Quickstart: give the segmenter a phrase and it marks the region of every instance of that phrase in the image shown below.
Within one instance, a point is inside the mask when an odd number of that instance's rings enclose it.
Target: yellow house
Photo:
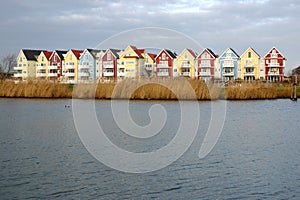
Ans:
[[[37,59],[36,68],[36,78],[42,78],[46,79],[48,76],[48,67],[50,63],[49,60],[52,53],[53,52],[42,51],[38,57]]]
[[[78,69],[80,56],[83,52],[83,50],[75,50],[71,49],[66,53],[64,61],[64,70],[63,68],[64,74],[64,80],[68,83],[77,83],[78,79]]]
[[[125,71],[124,76],[126,78],[136,78],[140,76],[140,68],[143,64],[144,57],[143,56],[144,50],[142,49],[138,49],[134,46],[130,45],[124,50],[120,56],[119,61],[119,65],[120,67],[124,67]]]
[[[195,62],[196,56],[195,52],[194,52],[190,49],[184,49],[179,55],[177,58],[177,67],[178,75],[181,76],[186,77],[195,78],[196,73],[195,66]]]
[[[157,56],[156,54],[144,52],[142,55],[143,55],[144,59],[144,71],[146,72],[146,76],[149,77],[153,77],[155,74],[155,70],[156,66],[155,61],[155,57]]]
[[[249,47],[241,56],[240,58],[241,74],[241,79],[244,80],[250,80],[248,81],[254,80],[258,80],[259,78],[260,57],[259,55],[253,48]]]
[[[17,60],[17,66],[13,67],[16,72],[14,75],[14,79],[15,78],[18,80],[26,80],[31,79],[36,77],[36,68],[37,58],[40,54],[43,51],[41,50],[22,49],[21,49],[18,55]]]

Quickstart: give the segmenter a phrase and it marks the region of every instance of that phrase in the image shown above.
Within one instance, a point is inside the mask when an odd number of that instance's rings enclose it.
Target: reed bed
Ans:
[[[169,79],[163,79],[151,80],[149,79],[133,80],[128,79],[120,82],[103,82],[96,84],[78,84],[76,85],[64,84],[56,82],[31,80],[31,81],[15,83],[14,81],[8,80],[0,82],[0,97],[13,97],[36,98],[72,98],[89,99],[93,98],[98,99],[123,99],[146,100],[175,100],[179,99],[192,100],[210,100],[221,99],[236,100],[259,99],[289,98],[291,95],[291,89],[290,85],[275,84],[255,82],[256,83],[231,83],[225,88],[220,87],[216,84],[210,83],[207,84],[201,81],[197,80],[177,79],[173,80]],[[298,97],[300,94],[300,89],[298,89]]]

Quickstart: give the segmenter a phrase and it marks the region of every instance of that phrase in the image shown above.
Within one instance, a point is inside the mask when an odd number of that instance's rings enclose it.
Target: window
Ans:
[[[87,61],[88,59],[88,55],[86,53],[85,58]]]
[[[109,51],[107,54],[107,60],[111,60],[111,53]]]
[[[251,58],[251,52],[248,52],[248,58]]]
[[[57,57],[55,55],[54,57],[54,62],[58,61],[57,60]]]
[[[72,54],[70,54],[69,59],[72,60]]]
[[[44,56],[42,56],[42,62],[44,62]]]
[[[164,52],[162,55],[162,60],[166,60],[166,54]]]
[[[187,59],[187,53],[185,53],[184,56],[185,59]]]
[[[22,62],[22,57],[20,57],[20,62]]]

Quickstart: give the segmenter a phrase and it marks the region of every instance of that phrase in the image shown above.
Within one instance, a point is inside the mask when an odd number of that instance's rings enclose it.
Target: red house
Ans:
[[[281,54],[277,48],[273,47],[265,56],[264,58],[265,70],[265,77],[267,81],[275,82],[282,81],[283,81],[285,64],[285,57]]]
[[[177,57],[176,53],[174,53],[171,51],[167,49],[163,49],[160,53],[159,52],[155,58],[156,68],[156,76],[159,77],[173,77],[173,74],[174,70],[177,70],[177,66],[175,65],[175,61]]]
[[[62,75],[62,63],[64,59],[64,55],[68,52],[66,51],[54,50],[56,51],[53,51],[49,59],[49,64],[48,71],[49,69],[48,76],[50,78],[60,78]]]
[[[107,49],[105,53],[102,58],[102,76],[104,80],[112,80],[117,79],[117,63],[119,58],[119,54],[121,51],[122,50],[114,49]]]
[[[198,79],[200,79],[206,81],[213,80],[215,76],[215,62],[218,55],[214,54],[214,52],[210,49],[206,48],[197,56],[196,61],[197,59],[197,65]]]

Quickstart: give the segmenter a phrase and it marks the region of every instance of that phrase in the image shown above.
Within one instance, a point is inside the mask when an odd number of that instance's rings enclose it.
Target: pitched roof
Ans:
[[[195,59],[196,57],[196,55],[194,51],[190,49],[186,49]]]
[[[244,55],[248,50],[252,50],[259,58],[261,56],[251,47],[250,47],[246,49],[242,55]]]
[[[220,55],[224,55],[228,50],[231,50],[237,57],[241,57],[231,48],[228,48]]]
[[[135,46],[131,45],[128,46],[131,47],[138,56],[138,58],[143,58],[143,55],[142,54],[146,51],[143,49],[139,49]]]
[[[76,57],[78,59],[79,59],[81,54],[83,53],[83,50],[77,50],[71,49],[71,50]]]
[[[167,49],[164,49],[164,51],[166,51],[173,59],[177,57],[177,55],[174,51],[174,54],[171,50]]]
[[[49,60],[50,56],[51,58],[52,52],[44,51],[43,51],[44,54],[47,60]]]
[[[116,58],[119,58],[119,53],[122,51],[118,49],[109,49],[106,51],[110,50]]]
[[[285,59],[284,55],[275,47],[273,47],[269,50],[271,51],[268,51],[266,55],[263,57],[265,57],[270,53],[271,53],[274,48],[283,58],[284,59]]]
[[[150,58],[154,61],[156,56],[158,55],[151,53],[147,53]]]
[[[64,58],[63,54],[66,54],[67,52],[68,51],[60,50],[55,50],[55,51],[62,61]]]
[[[24,54],[27,60],[31,60],[35,61],[37,60],[37,56],[43,51],[45,50],[38,50],[26,49],[22,49],[22,51]]]
[[[211,49],[207,48],[206,49],[213,57],[217,58],[219,56],[215,54]]]

